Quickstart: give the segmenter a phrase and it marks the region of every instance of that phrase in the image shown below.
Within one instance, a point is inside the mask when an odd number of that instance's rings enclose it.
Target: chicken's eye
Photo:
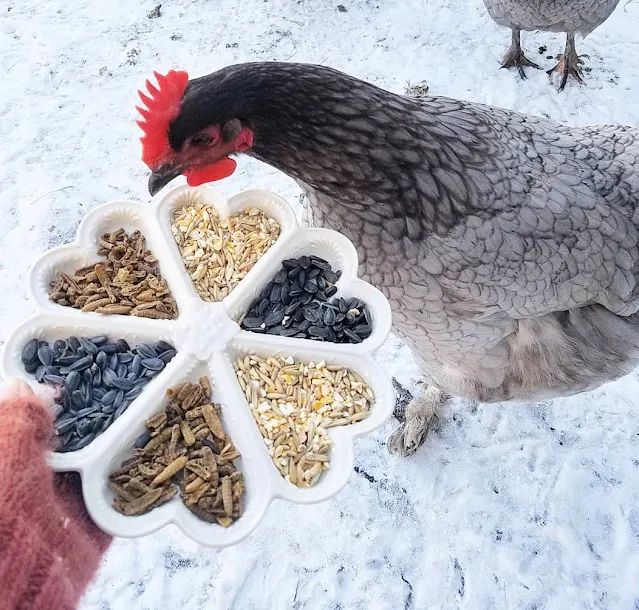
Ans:
[[[212,137],[207,134],[197,134],[191,138],[191,144],[194,146],[201,147],[208,146],[212,141]]]

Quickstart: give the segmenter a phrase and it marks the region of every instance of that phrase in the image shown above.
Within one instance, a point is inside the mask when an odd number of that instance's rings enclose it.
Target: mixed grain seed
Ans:
[[[341,271],[334,271],[326,260],[315,256],[302,256],[297,259],[285,259],[280,270],[255,299],[241,322],[242,328],[254,332],[340,343],[359,343],[370,336],[372,329],[372,319],[368,307],[357,298],[331,298],[338,292],[335,284],[341,275]]]
[[[172,232],[178,246],[187,270],[201,298],[207,301],[221,301],[241,281],[264,253],[273,245],[280,235],[280,228],[277,222],[256,208],[249,208],[224,220],[219,218],[214,208],[196,200],[188,203],[174,212],[172,222]]]
[[[124,461],[120,467],[109,476],[110,486],[115,494],[113,505],[122,514],[131,516],[146,513],[174,497],[178,490],[186,507],[201,519],[228,527],[241,516],[244,487],[243,477],[233,461],[241,456],[224,431],[219,406],[211,403],[211,387],[208,378],[203,378],[196,384],[186,383],[167,391],[169,403],[165,410],[146,420],[146,431],[137,439],[132,457]]]
[[[166,365],[177,354],[173,346],[161,340],[153,344],[141,343],[132,349],[124,339],[110,342],[106,335],[92,337],[71,337],[57,340],[51,343],[32,338],[22,350],[22,361],[27,372],[35,376],[37,381],[58,387],[56,402],[61,406],[55,420],[56,452],[67,452],[79,450],[86,446],[113,423],[141,393],[145,385],[162,371]]]
[[[235,371],[275,466],[286,480],[299,487],[310,487],[316,484],[324,470],[329,467],[329,451],[331,444],[327,431],[330,427],[355,423],[367,418],[374,396],[370,388],[359,375],[344,367],[327,365],[323,362],[298,363],[292,358],[263,358],[252,355],[236,360]]]
[[[144,236],[137,230],[129,235],[123,228],[104,234],[100,239],[97,254],[106,257],[104,261],[79,269],[73,274],[60,273],[57,278],[50,283],[49,296],[52,301],[60,305],[72,307],[87,312],[127,315],[156,319],[173,319],[177,317],[177,305],[169,290],[166,280],[161,277],[158,261],[147,248]]]

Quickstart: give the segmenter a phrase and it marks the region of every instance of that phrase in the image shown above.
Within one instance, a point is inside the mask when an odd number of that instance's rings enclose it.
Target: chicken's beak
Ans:
[[[148,184],[148,189],[151,195],[153,196],[172,180],[182,173],[182,169],[171,164],[166,164],[161,166],[151,173]]]

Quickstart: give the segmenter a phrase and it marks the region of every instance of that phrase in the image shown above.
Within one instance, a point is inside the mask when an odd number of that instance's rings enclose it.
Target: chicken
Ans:
[[[567,40],[565,50],[559,62],[548,74],[557,73],[561,75],[560,90],[565,87],[568,77],[572,76],[582,83],[581,60],[575,49],[575,36],[577,32],[586,37],[612,14],[620,0],[483,0],[494,22],[512,29],[512,44],[502,63],[502,67],[516,67],[521,77],[526,78],[524,67],[540,67],[526,58],[521,48],[520,39],[521,30],[531,31],[538,30],[567,33]]]
[[[232,66],[189,82],[184,72],[158,76],[159,86],[143,97],[143,157],[152,171],[148,187],[152,194],[183,172],[191,185],[229,174],[235,162],[229,156],[241,151],[274,166],[296,179],[307,195],[314,223],[341,231],[353,241],[360,255],[360,274],[384,293],[392,305],[395,329],[404,338],[421,367],[426,383],[425,391],[407,406],[404,423],[389,438],[389,450],[405,455],[416,450],[450,396],[486,402],[545,399],[589,390],[631,371],[639,361],[639,129],[617,126],[569,128],[548,120],[488,106],[440,97],[413,99],[394,94],[327,67],[280,63],[250,63]]]

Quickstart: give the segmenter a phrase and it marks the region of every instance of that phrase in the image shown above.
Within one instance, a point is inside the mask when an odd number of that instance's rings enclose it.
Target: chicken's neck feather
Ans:
[[[249,122],[254,130],[254,146],[250,154],[274,166],[334,200],[354,214],[364,215],[372,222],[385,223],[399,237],[421,238],[424,233],[447,231],[474,208],[480,187],[474,180],[488,155],[490,138],[480,137],[482,126],[464,103],[444,98],[412,99],[396,95],[329,68],[299,64],[260,63],[232,66],[189,85],[184,105],[191,105],[191,116],[201,114],[203,123],[210,109],[223,118],[238,117]]]

